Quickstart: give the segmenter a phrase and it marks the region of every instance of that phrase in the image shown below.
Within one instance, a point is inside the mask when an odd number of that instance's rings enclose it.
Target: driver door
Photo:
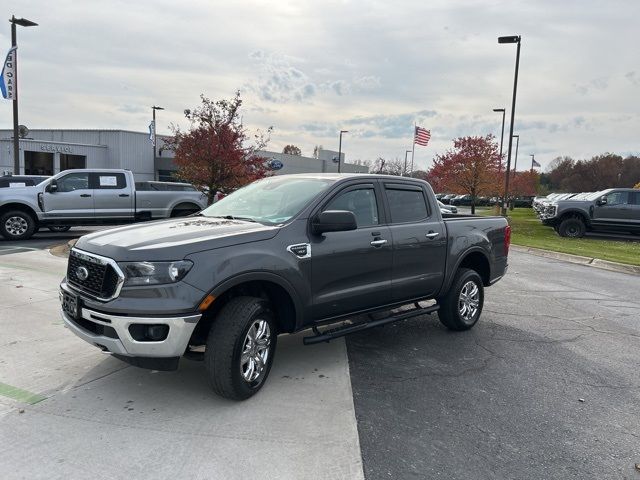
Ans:
[[[90,186],[89,177],[89,173],[83,172],[76,172],[70,171],[69,173],[56,179],[57,187],[57,191],[50,191],[50,183],[43,194],[44,214],[44,218],[52,220],[55,219],[69,219],[76,220],[86,218],[94,219],[94,205],[93,190]]]
[[[632,210],[628,202],[629,192],[625,191],[614,191],[606,194],[607,203],[603,205],[596,205],[594,208],[594,222],[603,226],[612,225],[617,225],[627,223],[630,219]]]
[[[333,210],[347,210],[354,213],[357,223],[357,229],[352,231],[332,232],[311,236],[311,249],[313,312],[314,320],[326,319],[357,311],[391,303],[392,241],[389,229],[380,219],[383,211],[380,192],[374,183],[364,183],[345,187],[324,204],[320,211]]]

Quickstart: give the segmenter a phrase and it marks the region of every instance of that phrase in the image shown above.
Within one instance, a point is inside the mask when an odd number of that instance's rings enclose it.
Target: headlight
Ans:
[[[154,285],[175,283],[183,279],[192,267],[193,262],[186,260],[171,262],[123,262],[119,264],[125,276],[124,286]]]

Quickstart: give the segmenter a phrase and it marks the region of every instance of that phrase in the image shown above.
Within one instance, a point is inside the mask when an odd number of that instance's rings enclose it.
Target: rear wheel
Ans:
[[[446,295],[438,300],[440,307],[438,314],[441,323],[451,330],[460,331],[467,330],[473,327],[479,319],[482,311],[484,298],[484,293],[482,280],[479,274],[474,270],[464,268],[460,268],[456,274],[449,291]]]
[[[9,211],[0,216],[0,234],[8,240],[24,240],[30,238],[35,233],[36,227],[36,222],[31,215],[23,211],[18,210],[16,211]]]
[[[559,235],[563,237],[576,238],[580,238],[584,236],[586,229],[586,227],[583,220],[579,218],[575,217],[571,217],[564,220],[560,223],[558,231]]]
[[[205,349],[205,364],[212,388],[220,396],[235,400],[243,400],[249,398],[261,389],[270,372],[277,342],[277,331],[272,311],[268,302],[259,298],[251,297],[238,297],[230,300],[221,310],[210,329]]]

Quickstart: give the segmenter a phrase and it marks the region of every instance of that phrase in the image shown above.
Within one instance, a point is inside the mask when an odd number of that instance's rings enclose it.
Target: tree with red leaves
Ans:
[[[510,195],[515,197],[522,196],[531,196],[536,195],[540,182],[540,174],[534,170],[529,170],[522,172],[513,172],[510,187]]]
[[[436,155],[432,167],[428,173],[428,179],[435,191],[465,194],[471,195],[472,199],[471,212],[475,214],[475,203],[478,196],[499,194],[502,176],[500,172],[502,164],[497,143],[492,134],[485,137],[475,136],[461,137],[453,140],[454,146],[443,155]]]
[[[165,144],[175,152],[174,162],[178,167],[177,178],[193,184],[208,195],[209,203],[212,203],[217,192],[228,193],[255,180],[268,176],[267,158],[255,154],[266,146],[272,126],[265,133],[259,132],[254,135],[253,143],[249,145],[248,138],[249,134],[242,123],[239,112],[242,104],[239,90],[232,99],[213,101],[201,94],[201,105],[192,110],[187,109],[184,113],[190,124],[189,130],[185,132],[172,125],[173,135]]]

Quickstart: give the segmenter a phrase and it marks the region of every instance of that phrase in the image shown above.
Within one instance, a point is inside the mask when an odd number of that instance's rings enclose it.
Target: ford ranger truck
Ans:
[[[269,177],[242,188],[193,216],[114,228],[81,237],[70,253],[67,274],[60,286],[62,317],[69,330],[85,341],[132,365],[161,370],[176,370],[181,357],[203,360],[212,389],[223,397],[239,400],[253,396],[266,382],[275,354],[278,335],[308,330],[304,344],[312,344],[398,320],[436,311],[445,328],[460,331],[471,329],[481,317],[485,289],[502,278],[506,271],[511,229],[503,217],[442,216],[430,184],[417,179],[369,174],[299,174]]]

